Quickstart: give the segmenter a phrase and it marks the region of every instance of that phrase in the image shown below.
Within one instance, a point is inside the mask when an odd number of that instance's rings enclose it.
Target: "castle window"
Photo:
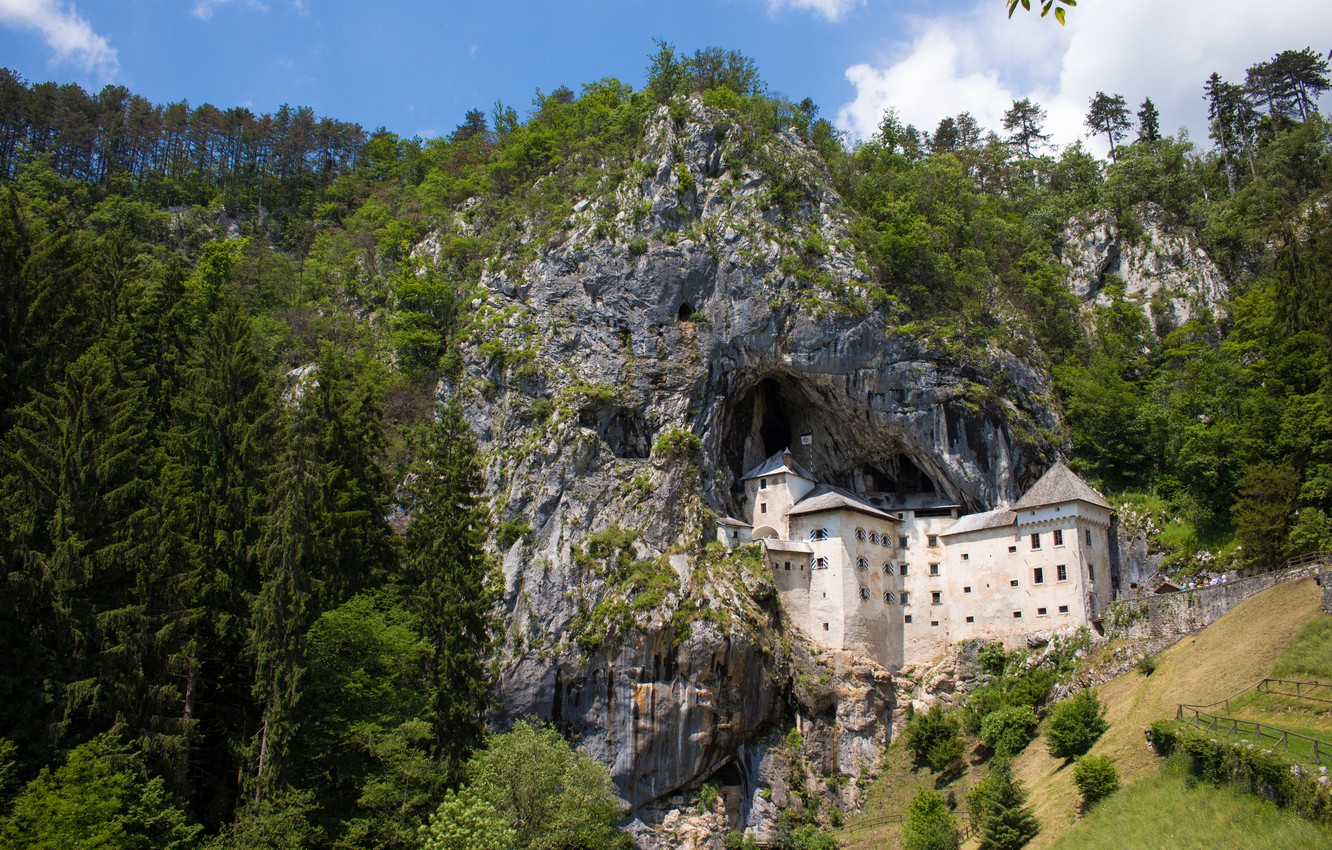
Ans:
[[[908,624],[912,623],[913,618],[911,614],[905,614],[904,617],[904,622]]]
[[[866,531],[862,528],[855,528],[855,536],[857,540],[862,542],[866,540]]]
[[[1034,584],[1044,584],[1044,575],[1043,568],[1038,567],[1033,569],[1033,578]]]
[[[1023,616],[1021,611],[1012,611],[1012,615],[1014,619],[1019,619]]]
[[[964,593],[968,594],[972,593],[972,589],[971,586],[965,586],[964,589]]]
[[[941,591],[931,591],[931,605],[938,605],[942,604]]]
[[[829,631],[829,625],[826,621],[822,624],[823,626],[823,630],[825,631]]]
[[[768,485],[768,480],[765,478],[760,478],[759,489],[767,489]]]
[[[1060,605],[1058,608],[1058,612],[1061,614],[1069,614],[1069,605]]]
[[[811,559],[810,564],[811,569],[829,569],[829,559],[825,556],[819,556],[819,557]]]
[[[868,599],[870,596],[870,591],[868,587],[861,586],[859,589],[860,598],[864,599]]]
[[[1015,579],[1011,580],[1010,581],[1010,587],[1014,587],[1015,588],[1019,586],[1019,580]]]
[[[1047,608],[1043,607],[1038,607],[1037,612],[1038,616],[1047,616],[1048,612]]]
[[[818,528],[810,531],[810,535],[809,536],[811,541],[822,541],[828,539],[828,530],[825,528]]]
[[[1033,533],[1030,535],[1031,549],[1036,550],[1041,548],[1040,535],[1039,533]]]
[[[862,556],[857,559],[856,564],[858,569],[863,570],[869,570],[869,563],[868,559]]]
[[[1056,565],[1057,580],[1061,582],[1068,580],[1067,566],[1063,564]]]
[[[791,567],[791,563],[789,562],[785,562],[785,571],[790,571]]]
[[[898,537],[898,542],[899,548],[904,549],[908,549],[909,540],[907,536],[903,535]]]
[[[767,503],[760,503],[760,512],[766,514],[767,512]]]
[[[1085,531],[1085,536],[1086,544],[1088,547],[1092,546],[1092,531],[1089,529]]]
[[[901,604],[905,606],[909,604],[909,592],[903,591],[900,595]]]
[[[975,616],[966,616],[965,621],[967,623],[974,623],[975,618],[973,617]]]
[[[882,566],[882,573],[892,575],[892,569],[891,564],[885,562]]]
[[[938,536],[932,534],[928,536],[927,541],[927,545],[933,547],[938,545]]]
[[[1063,529],[1057,529],[1053,531],[1053,542],[1055,546],[1061,546],[1064,544],[1063,535]]]
[[[894,594],[890,591],[885,591],[883,594],[883,601],[888,604],[894,603],[895,599]]]
[[[892,544],[891,536],[885,533],[881,539],[881,544],[886,548],[891,548]]]
[[[900,566],[900,575],[907,576],[909,573],[910,564],[904,562]]]
[[[869,542],[872,544],[879,544],[879,534],[875,531],[870,531],[869,536]]]
[[[961,556],[961,560],[964,561],[968,561],[969,559],[969,553],[962,553]]]
[[[1089,580],[1094,581],[1095,579],[1095,570],[1094,565],[1088,563],[1088,576]]]
[[[930,622],[931,627],[938,627],[939,625],[939,621],[935,620]]]
[[[1017,551],[1017,546],[1015,545],[1010,545],[1008,548],[1008,552],[1011,553],[1016,553]]]
[[[929,563],[929,575],[934,576],[938,576],[940,573],[940,565],[937,563]]]

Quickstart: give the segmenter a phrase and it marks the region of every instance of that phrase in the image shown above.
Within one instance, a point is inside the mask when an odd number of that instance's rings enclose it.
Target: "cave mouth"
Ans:
[[[688,321],[692,319],[695,311],[692,305],[687,300],[679,306],[677,313],[677,319],[680,321]]]
[[[869,496],[874,501],[885,506],[935,502],[949,491],[929,470],[928,456],[910,449],[901,433],[890,427],[871,424],[872,418],[863,407],[791,371],[768,373],[742,386],[728,401],[723,452],[733,477],[732,493],[741,491],[740,476],[770,456],[789,448],[795,461],[807,469],[817,480]]]

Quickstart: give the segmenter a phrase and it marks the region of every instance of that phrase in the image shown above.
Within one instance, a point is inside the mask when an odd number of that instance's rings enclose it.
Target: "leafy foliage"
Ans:
[[[960,728],[956,719],[941,707],[935,706],[925,712],[913,715],[904,734],[904,742],[917,764],[927,766],[932,770],[946,777],[957,776],[964,768],[964,746],[959,734]]]
[[[1085,689],[1055,705],[1049,712],[1046,734],[1050,754],[1056,758],[1071,759],[1086,753],[1106,729],[1107,724],[1104,718],[1105,708],[1093,690]]]
[[[929,789],[922,789],[910,803],[903,826],[902,847],[906,850],[955,850],[959,846],[957,822],[941,795]]]
[[[1083,756],[1075,762],[1073,776],[1074,783],[1082,796],[1082,806],[1084,811],[1119,789],[1119,776],[1112,759],[1107,756]]]
[[[999,758],[1008,758],[1018,755],[1034,737],[1039,720],[1034,710],[1029,705],[1011,705],[995,710],[984,716],[980,729],[981,741]]]

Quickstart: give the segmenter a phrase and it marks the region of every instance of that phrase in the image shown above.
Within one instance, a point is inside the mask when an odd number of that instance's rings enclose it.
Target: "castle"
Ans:
[[[749,520],[719,519],[718,536],[729,548],[753,541],[763,545],[785,612],[817,645],[859,654],[893,670],[932,661],[951,644],[971,638],[1014,644],[1032,634],[1096,623],[1112,599],[1111,508],[1104,498],[1061,462],[1057,462],[1011,507],[962,516],[957,505],[880,506],[861,494],[820,483],[794,460],[789,449],[771,456],[741,477]]]

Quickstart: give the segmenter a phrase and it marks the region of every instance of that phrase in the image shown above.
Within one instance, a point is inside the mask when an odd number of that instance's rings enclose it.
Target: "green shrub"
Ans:
[[[1088,756],[1077,759],[1073,775],[1074,783],[1082,796],[1082,807],[1084,811],[1093,805],[1116,791],[1120,786],[1118,773],[1113,760],[1106,756]]]
[[[628,251],[631,256],[640,256],[646,253],[648,249],[648,244],[646,239],[642,237],[633,237],[628,243]]]
[[[1009,659],[1001,643],[992,643],[984,646],[979,653],[978,660],[980,666],[983,671],[992,675],[1002,675]]]
[[[964,767],[964,748],[959,735],[959,725],[956,719],[936,705],[927,712],[914,714],[904,733],[904,742],[917,765],[923,765],[944,776],[958,775]]]
[[[999,709],[985,716],[981,722],[980,731],[980,739],[997,757],[1006,758],[1019,754],[1033,738],[1039,721],[1034,709],[1026,705],[1014,705]]]
[[[652,451],[653,455],[660,458],[687,458],[701,449],[701,439],[691,432],[677,427],[671,427],[662,433],[655,442]]]
[[[1158,660],[1156,656],[1152,654],[1148,654],[1137,660],[1136,669],[1145,676],[1149,676],[1153,674],[1158,666]]]
[[[923,788],[910,803],[903,827],[902,838],[902,850],[957,850],[959,843],[958,826],[943,797],[935,791]]]
[[[1105,708],[1092,690],[1084,690],[1051,708],[1047,732],[1049,753],[1056,758],[1070,759],[1085,754],[1106,729],[1107,724],[1104,718]]]
[[[506,550],[520,539],[531,533],[532,528],[522,517],[503,521],[497,529],[497,542],[501,550]]]
[[[711,811],[715,805],[720,795],[720,790],[717,784],[708,782],[703,784],[700,788],[698,802],[700,809],[704,811]]]

